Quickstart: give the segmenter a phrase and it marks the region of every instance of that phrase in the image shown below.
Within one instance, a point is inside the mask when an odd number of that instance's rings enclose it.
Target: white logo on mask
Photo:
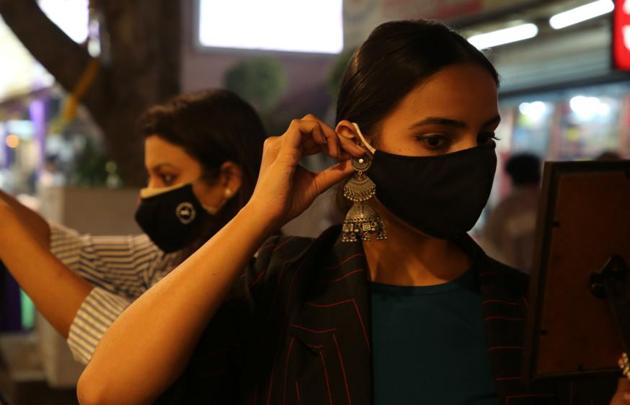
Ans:
[[[176,209],[176,215],[182,224],[189,224],[194,220],[196,216],[196,212],[194,207],[191,203],[187,202],[183,202],[178,205]]]

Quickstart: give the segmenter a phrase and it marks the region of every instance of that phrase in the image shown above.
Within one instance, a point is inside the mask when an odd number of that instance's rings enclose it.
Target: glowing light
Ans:
[[[477,48],[481,50],[484,49],[533,38],[538,34],[538,28],[533,22],[519,25],[486,33],[474,35],[468,38],[468,41]]]
[[[10,148],[14,149],[18,147],[20,143],[20,140],[18,136],[14,134],[10,134],[6,136],[5,141],[6,145]]]
[[[626,49],[630,50],[630,26],[625,26],[622,28],[623,36],[623,43]]]
[[[615,6],[612,0],[598,0],[557,14],[551,17],[549,21],[550,26],[555,29],[560,29],[609,13],[613,11]]]
[[[603,117],[607,117],[610,113],[610,105],[597,97],[583,96],[579,95],[571,98],[569,103],[571,109],[578,119],[585,121],[591,120],[598,116]]]
[[[339,53],[343,46],[342,0],[269,0],[265,1],[255,0],[199,0],[199,23],[198,38],[201,45],[211,47],[272,50],[319,53]]]
[[[88,36],[88,23],[89,19],[88,0],[39,0],[38,3],[41,8],[48,17],[71,38],[77,43],[81,43],[85,42]]]
[[[545,102],[539,101],[532,102],[524,102],[519,105],[519,109],[520,113],[528,117],[534,122],[538,122],[549,112],[549,108]]]

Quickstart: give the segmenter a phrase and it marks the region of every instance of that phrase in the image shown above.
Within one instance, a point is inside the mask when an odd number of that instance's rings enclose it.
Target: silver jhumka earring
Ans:
[[[365,241],[369,240],[373,237],[378,240],[382,240],[386,239],[386,233],[382,220],[373,208],[369,206],[366,202],[376,195],[376,187],[374,183],[366,174],[371,164],[372,160],[371,155],[367,154],[365,156],[353,159],[352,163],[355,173],[345,184],[343,190],[343,194],[345,198],[353,202],[353,204],[347,213],[342,226],[342,242],[350,242]]]

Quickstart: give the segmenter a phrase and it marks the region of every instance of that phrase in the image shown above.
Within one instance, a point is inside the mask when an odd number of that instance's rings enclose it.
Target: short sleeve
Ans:
[[[67,342],[75,359],[84,364],[88,363],[98,344],[107,330],[131,302],[131,301],[100,288],[96,287],[90,293],[82,303],[70,327]]]
[[[110,236],[95,236],[87,234],[80,234],[75,231],[56,224],[51,224],[51,252],[73,271],[94,285],[116,294],[129,298],[137,297],[149,287],[150,281],[154,279],[152,272],[154,268],[154,264],[160,257],[162,253],[149,239],[146,235]]]

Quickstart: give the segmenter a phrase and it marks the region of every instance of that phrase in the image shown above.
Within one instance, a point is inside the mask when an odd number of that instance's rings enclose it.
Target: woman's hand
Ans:
[[[304,211],[317,196],[353,173],[349,159],[363,155],[365,151],[350,140],[338,136],[333,129],[312,115],[308,115],[300,119],[293,120],[285,133],[281,136],[268,138],[265,142],[259,177],[253,196],[248,204],[271,221],[271,228],[278,228]],[[341,162],[318,173],[313,173],[300,166],[300,160],[305,156],[323,152]]]

